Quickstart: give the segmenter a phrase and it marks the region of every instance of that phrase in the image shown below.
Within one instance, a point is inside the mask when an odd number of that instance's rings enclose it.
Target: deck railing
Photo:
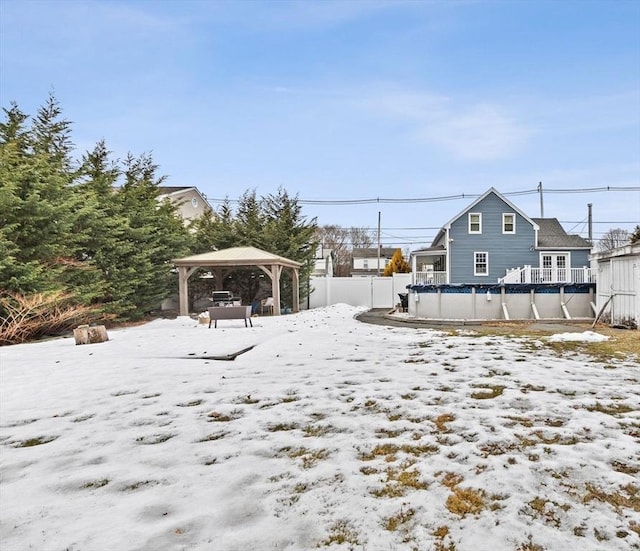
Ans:
[[[596,280],[596,271],[586,267],[580,268],[534,268],[527,265],[522,268],[518,267],[507,271],[506,275],[498,281],[501,283],[532,283],[536,284],[541,283],[594,283]]]
[[[447,273],[444,271],[423,271],[419,272],[414,272],[414,279],[413,283],[419,285],[435,285],[446,284],[447,280]]]

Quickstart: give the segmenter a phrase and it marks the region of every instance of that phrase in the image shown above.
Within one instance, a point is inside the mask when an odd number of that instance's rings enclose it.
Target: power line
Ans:
[[[391,204],[414,203],[441,202],[480,197],[483,194],[463,194],[443,196],[410,198],[382,198],[378,197],[372,198],[348,199],[298,199],[298,204],[322,206],[354,205],[371,204]],[[640,187],[636,186],[604,186],[600,187],[568,189],[561,188],[557,189],[551,188],[544,188],[544,193],[555,193],[562,194],[585,193],[616,192],[640,191]],[[540,193],[537,188],[523,190],[503,193],[504,196],[513,196],[530,195]],[[217,198],[208,198],[209,202],[220,203],[228,202],[231,203],[238,203],[241,199]]]

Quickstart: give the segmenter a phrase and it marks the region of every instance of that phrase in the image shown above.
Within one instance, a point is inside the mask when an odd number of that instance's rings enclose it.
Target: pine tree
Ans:
[[[0,176],[3,206],[2,242],[10,258],[1,265],[4,272],[2,283],[4,288],[22,293],[61,290],[65,287],[76,287],[75,275],[80,274],[80,268],[73,260],[73,248],[69,238],[77,209],[71,189],[75,175],[70,169],[72,146],[68,138],[70,123],[61,117],[61,111],[54,97],[50,96],[48,102],[38,110],[38,114],[30,128],[26,127],[27,118],[14,103],[5,113],[8,120],[2,124],[0,142],[2,161]]]
[[[402,253],[401,249],[397,248],[389,264],[384,268],[383,276],[387,277],[392,275],[394,273],[407,273],[411,272],[411,267],[405,259]]]
[[[119,303],[125,317],[138,318],[159,307],[161,301],[177,288],[177,279],[171,271],[171,259],[186,255],[189,250],[190,235],[176,212],[176,207],[167,202],[158,202],[159,186],[165,178],[156,176],[157,166],[150,155],[144,154],[137,158],[130,155],[124,161],[124,183],[115,196],[122,213],[128,222],[122,238],[124,246],[117,252],[127,257],[114,263],[113,285],[119,295],[111,298]]]
[[[639,243],[640,241],[640,224],[635,227],[633,232],[630,237],[630,243],[632,244]]]
[[[266,221],[264,232],[265,240],[268,244],[268,251],[301,263],[302,265],[299,272],[300,300],[304,299],[309,293],[309,277],[312,270],[316,250],[318,245],[317,234],[318,227],[316,219],[307,220],[302,213],[302,209],[297,196],[291,197],[285,189],[279,188],[277,193],[264,197]],[[286,305],[291,306],[292,288],[292,283],[290,279],[285,277],[282,281],[281,294]]]

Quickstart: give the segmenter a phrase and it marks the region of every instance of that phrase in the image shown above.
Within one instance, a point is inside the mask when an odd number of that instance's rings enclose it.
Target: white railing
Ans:
[[[533,268],[529,265],[508,270],[503,278],[499,278],[499,283],[513,283],[517,284],[532,283],[536,284],[541,283],[594,283],[596,280],[596,271],[586,267],[580,268]]]
[[[423,271],[419,272],[414,272],[414,284],[435,285],[446,284],[447,280],[447,273],[443,271]]]

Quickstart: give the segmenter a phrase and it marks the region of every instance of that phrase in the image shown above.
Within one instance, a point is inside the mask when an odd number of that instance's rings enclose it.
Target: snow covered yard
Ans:
[[[571,350],[563,354],[542,340],[366,325],[354,319],[358,309],[340,305],[288,316],[256,319],[251,329],[240,321],[221,322],[215,331],[188,319],[164,320],[110,332],[108,343],[74,347],[73,338],[0,348],[0,543],[3,551],[35,549],[40,551],[177,550],[221,551],[322,549],[451,551],[640,550],[640,367],[629,359],[602,361]],[[252,347],[231,362],[211,359]]]

